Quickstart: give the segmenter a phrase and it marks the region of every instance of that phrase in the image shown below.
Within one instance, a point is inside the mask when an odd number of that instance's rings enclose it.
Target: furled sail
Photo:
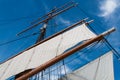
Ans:
[[[79,25],[59,35],[43,43],[28,50],[23,52],[24,53],[20,54],[17,56],[5,62],[0,65],[0,80],[4,80],[9,77],[17,74],[24,71],[25,70],[36,68],[36,67],[41,65],[42,64],[43,64],[48,61],[60,54],[61,54],[65,51],[73,46],[74,46],[80,42],[84,40],[90,39],[91,38],[96,37],[96,35],[88,29],[85,23],[80,25]]]
[[[65,77],[69,78],[67,79],[70,80],[114,80],[113,65],[113,60],[112,51],[111,51],[106,54],[91,62],[79,69],[71,73],[66,76],[62,79],[60,80],[66,80],[66,78]]]

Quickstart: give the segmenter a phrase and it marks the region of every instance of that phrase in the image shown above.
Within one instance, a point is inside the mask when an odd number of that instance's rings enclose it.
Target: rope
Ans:
[[[49,73],[48,71],[49,79],[48,80],[52,79],[51,78],[50,75],[51,73],[50,72],[51,68],[49,66]]]
[[[108,40],[104,38],[104,39],[106,46],[114,51],[114,53],[118,60],[120,60],[120,54],[114,49],[116,48],[113,48],[111,44],[107,41]]]
[[[96,80],[99,67],[100,63],[100,58],[99,58],[97,66],[95,73],[95,75],[93,80]]]
[[[98,35],[98,33],[94,30],[90,24],[88,24],[88,28],[89,26],[90,28],[94,33]]]
[[[35,51],[35,47],[30,58],[27,65],[26,66],[25,68],[26,70],[31,61],[33,56],[34,56]]]
[[[34,33],[30,35],[29,35],[16,39],[2,43],[1,42],[0,46],[7,45],[7,44],[15,42],[20,40],[23,39],[33,36],[38,34],[39,33]]]
[[[84,54],[89,54],[93,51],[89,52],[89,49],[90,51],[93,47],[98,46],[97,47],[93,49],[97,50],[97,48],[100,48],[102,44],[97,46],[97,45],[98,44],[94,44],[94,45],[90,47],[87,51],[80,51],[83,52],[82,54],[78,55],[74,58],[70,60],[65,63],[66,65],[70,63],[72,62],[70,61],[73,61],[78,58],[80,58],[83,54],[86,55]],[[75,66],[71,67],[71,68],[75,68],[73,67]],[[88,62],[89,62],[89,61],[88,60]]]
[[[93,17],[88,14],[88,13],[78,6],[76,6],[79,10],[83,12],[86,16],[92,18],[90,19],[95,19]],[[102,29],[100,30],[105,30],[105,29],[101,27],[104,26],[100,21],[96,20],[95,23],[95,24],[99,26],[100,28],[96,30]],[[91,26],[90,28],[92,29]],[[97,23],[96,24],[96,22],[97,22]],[[102,25],[101,26],[101,24],[102,24]],[[97,28],[98,28],[98,27],[97,26]]]
[[[64,60],[63,61],[63,65],[66,77],[64,78],[67,80],[68,80],[67,75],[67,73]]]
[[[0,20],[0,22],[3,21],[7,22],[5,21],[9,22],[21,20],[26,19],[33,18],[37,17],[38,16],[39,12],[36,13],[28,16],[19,17],[19,18],[8,19],[4,20],[6,19]],[[36,16],[36,15],[37,15],[37,16]]]
[[[58,52],[63,39],[63,34],[61,34],[61,38],[57,48],[56,55],[57,56],[58,56]]]
[[[0,77],[0,80],[1,80],[2,76],[6,75],[5,74],[5,73],[9,67],[9,66],[12,62],[14,60],[11,60],[8,64],[3,73]]]

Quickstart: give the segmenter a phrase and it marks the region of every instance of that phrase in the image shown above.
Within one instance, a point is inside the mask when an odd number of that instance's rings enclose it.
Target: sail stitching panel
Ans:
[[[1,77],[0,76],[0,80],[2,79],[2,78],[6,73],[8,69],[13,61],[13,59],[11,59],[11,60],[8,64]]]
[[[58,56],[59,49],[63,40],[63,34],[61,34],[60,42],[59,43],[57,47],[56,56]]]
[[[0,76],[0,80],[1,80],[2,76],[4,76],[6,71],[7,71],[8,68],[11,63],[12,63],[13,59],[11,59],[11,60],[8,64],[4,71],[3,70],[3,74]]]
[[[98,60],[97,66],[94,77],[93,76],[93,80],[96,80],[99,67],[100,63],[100,60],[101,56]]]
[[[34,48],[31,56],[29,60],[27,66],[26,64],[25,69],[27,69],[27,68],[30,63],[35,52],[35,48]]]
[[[27,52],[26,54],[29,54],[29,56],[25,55],[22,57],[22,60],[20,60],[20,64],[23,64],[19,66],[20,68],[19,68],[22,71],[18,73],[18,71],[17,71],[18,69],[16,70],[15,75],[23,72],[29,70],[29,69],[27,69],[28,64],[30,63],[29,61],[30,61],[31,58],[32,58],[32,55],[34,54],[35,48],[31,49],[31,51]],[[25,63],[24,65],[23,63]],[[18,67],[17,65],[16,67]],[[22,66],[22,67],[21,67]]]

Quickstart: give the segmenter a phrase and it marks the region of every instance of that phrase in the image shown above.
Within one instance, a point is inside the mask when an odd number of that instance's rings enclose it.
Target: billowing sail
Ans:
[[[95,60],[91,62],[79,69],[71,73],[66,76],[62,79],[60,80],[66,80],[66,78],[65,77],[69,78],[67,79],[70,80],[114,80],[113,65],[113,60],[112,51],[109,52]]]
[[[41,65],[42,64],[43,64],[48,61],[60,54],[61,54],[65,51],[73,46],[74,46],[80,42],[84,40],[86,40],[97,36],[87,28],[86,24],[81,24],[83,25],[79,25],[59,35],[43,43],[28,50],[23,52],[24,53],[20,54],[17,56],[5,62],[0,65],[0,80],[4,80],[9,77],[13,75],[15,75],[25,70],[30,69],[36,68],[36,67]]]

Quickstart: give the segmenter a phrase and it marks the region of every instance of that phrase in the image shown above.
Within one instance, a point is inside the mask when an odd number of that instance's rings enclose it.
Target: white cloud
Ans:
[[[49,8],[45,1],[43,0],[41,0],[43,6],[45,11],[45,15],[47,12],[48,14]]]
[[[72,23],[68,20],[64,19],[61,17],[59,17],[59,21],[67,26],[68,25],[70,25]]]
[[[120,1],[116,0],[104,0],[100,2],[100,7],[99,7],[101,11],[102,12],[98,15],[102,17],[107,17],[112,15],[112,13],[113,15],[116,10],[120,5],[118,4]]]

